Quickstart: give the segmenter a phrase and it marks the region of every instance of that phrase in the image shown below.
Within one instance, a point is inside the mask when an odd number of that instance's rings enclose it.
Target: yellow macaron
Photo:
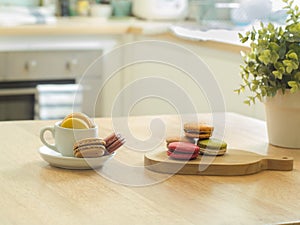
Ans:
[[[95,125],[91,119],[85,114],[81,112],[76,112],[72,113],[68,115],[63,119],[66,120],[70,118],[76,118],[81,120],[85,122],[89,127],[90,128],[95,127]]]
[[[89,125],[83,120],[78,118],[69,117],[71,118],[64,119],[61,124],[60,126],[65,128],[82,129],[89,129]]]

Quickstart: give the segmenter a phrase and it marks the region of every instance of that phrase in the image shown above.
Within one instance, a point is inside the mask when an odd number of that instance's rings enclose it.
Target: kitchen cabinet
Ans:
[[[41,104],[38,99],[43,94],[34,88],[41,84],[73,84],[78,82],[92,62],[99,57],[103,53],[101,49],[93,50],[47,50],[37,51],[33,50],[2,52],[1,54],[2,58],[1,63],[6,66],[1,67],[2,79],[0,83],[0,103],[1,109],[0,116],[0,120],[9,120],[41,118],[55,118],[62,115],[61,111],[67,111],[75,107],[70,101],[69,106],[65,102],[61,103],[59,98],[56,93],[60,94],[62,90],[58,91],[55,88],[46,95],[57,98],[50,108],[46,105],[49,104],[44,102]],[[87,78],[82,88],[82,106],[82,111],[89,111],[90,97],[94,94],[88,90],[91,80]],[[101,67],[98,71],[93,77],[101,77]],[[50,109],[54,112],[39,114],[45,111],[45,107]]]
[[[88,68],[105,52],[118,43],[118,40],[113,37],[93,36],[92,37],[80,36],[73,37],[69,36],[56,36],[52,37],[36,36],[29,37],[27,36],[22,39],[16,37],[0,39],[0,69],[1,89],[0,91],[1,105],[3,109],[8,109],[7,105],[14,105],[14,108],[24,108],[23,105],[26,105],[26,111],[19,110],[20,114],[26,115],[23,119],[29,119],[33,118],[33,108],[38,109],[39,107],[34,106],[37,92],[34,87],[39,84],[68,84],[77,83],[82,86],[82,111],[90,115],[101,116],[100,112],[94,115],[93,107],[95,104],[93,101],[98,92],[97,84],[102,83],[103,65],[101,62],[95,63],[92,71]],[[19,119],[15,116],[11,116],[14,110],[8,110],[0,113],[0,120]],[[26,97],[26,101],[21,101],[22,97]],[[100,108],[106,103],[103,101]],[[57,100],[59,106],[59,98]]]
[[[11,52],[7,52],[6,55],[7,68],[5,72],[5,80],[33,80],[37,79],[41,80],[50,79],[74,79],[81,76],[90,64],[98,57],[102,54],[102,50],[83,50],[79,51],[66,50],[61,51],[57,50],[53,51],[46,51],[29,51]]]
[[[207,65],[215,79],[215,84],[222,93],[226,111],[232,111],[260,119],[264,119],[265,115],[262,103],[258,103],[250,107],[242,102],[247,95],[238,95],[233,91],[238,88],[241,80],[239,73],[242,58],[235,45],[235,51],[229,51],[226,49],[222,49],[207,47],[207,43],[202,44],[200,41],[188,41],[176,38],[149,36],[136,35],[131,37],[133,41],[141,41],[154,40],[171,42],[181,47],[189,50],[191,54],[195,54]],[[160,62],[145,62],[127,66],[120,71],[122,81],[122,87],[127,87],[131,84],[147,77],[158,77],[166,79],[176,84],[182,90],[186,93],[188,97],[187,101],[191,101],[194,105],[197,112],[201,113],[206,112],[211,112],[211,105],[203,89],[196,84],[191,77],[179,68],[175,68]],[[137,88],[127,92],[123,97],[124,100],[123,115],[142,115],[149,114],[153,115],[158,114],[167,114],[178,113],[176,107],[166,100],[158,97],[160,96],[151,96],[141,99],[130,106],[130,111],[128,108],[131,103],[129,101],[141,91]],[[185,113],[194,113],[191,111],[185,111]],[[202,73],[199,70],[199,75]],[[187,64],[190,62],[184,62]]]
[[[79,78],[91,64],[96,59],[104,53],[114,47],[119,42],[118,37],[111,35],[62,35],[56,34],[51,36],[38,35],[12,36],[4,36],[0,37],[0,53],[1,65],[6,65],[0,68],[0,75],[4,76],[6,80],[18,80],[22,79],[26,80],[37,79],[49,79],[72,78]]]

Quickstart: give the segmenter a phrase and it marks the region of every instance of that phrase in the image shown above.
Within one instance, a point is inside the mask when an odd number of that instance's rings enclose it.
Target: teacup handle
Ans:
[[[45,145],[49,148],[57,152],[59,152],[56,147],[55,145],[50,144],[45,140],[44,135],[46,131],[48,131],[52,134],[53,138],[55,138],[55,134],[54,127],[44,127],[46,128],[42,128],[40,132],[40,139],[44,145]]]

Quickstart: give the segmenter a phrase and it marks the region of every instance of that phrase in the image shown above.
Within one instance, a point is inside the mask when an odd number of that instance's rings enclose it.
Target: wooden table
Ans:
[[[34,121],[0,122],[0,141],[1,145],[0,168],[0,224],[8,225],[13,224],[64,224],[96,224],[208,224],[275,224],[296,221],[300,221],[300,171],[300,150],[284,149],[268,145],[265,125],[262,121],[231,113],[226,113],[225,138],[230,148],[237,148],[252,151],[263,154],[290,156],[294,157],[294,171],[265,171],[257,174],[245,176],[211,176],[175,175],[168,178],[145,169],[142,174],[133,169],[126,170],[125,179],[128,183],[119,184],[117,180],[124,178],[124,170],[112,170],[110,179],[101,175],[101,171],[109,173],[116,161],[134,167],[143,168],[143,153],[124,147],[120,149],[114,159],[97,171],[91,170],[69,170],[52,167],[39,156],[38,151],[42,144],[39,139],[39,132],[42,126],[53,125],[53,121]],[[166,134],[172,134],[178,132],[178,122],[179,116],[147,116],[128,118],[130,130],[138,139],[148,138],[151,133],[148,127],[151,121],[158,118],[164,121],[166,128]],[[112,131],[111,118],[95,119],[100,128],[99,135],[103,137]],[[147,185],[132,186],[130,178],[136,178]],[[206,121],[210,118],[210,114],[202,114],[198,116]],[[152,178],[157,179],[156,183],[152,183]],[[159,144],[164,145],[163,139]]]

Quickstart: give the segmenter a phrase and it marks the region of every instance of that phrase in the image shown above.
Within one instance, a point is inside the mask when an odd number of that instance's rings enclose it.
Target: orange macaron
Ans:
[[[207,139],[211,137],[214,129],[215,128],[207,124],[203,123],[199,123],[191,122],[192,123],[188,123],[184,124],[184,128],[185,136],[192,138],[201,139]]]

